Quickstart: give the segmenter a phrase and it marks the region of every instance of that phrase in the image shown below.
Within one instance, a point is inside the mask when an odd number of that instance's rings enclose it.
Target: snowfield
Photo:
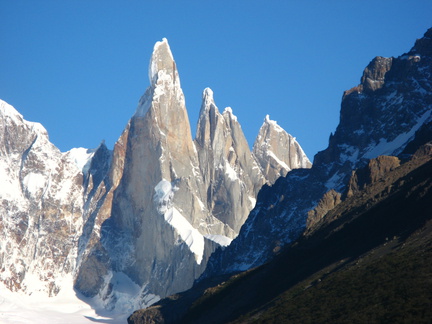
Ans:
[[[107,312],[104,316],[96,314],[95,310],[90,307],[91,300],[83,298],[83,300],[78,298],[72,287],[72,276],[64,278],[63,288],[57,296],[53,297],[49,297],[44,293],[33,292],[30,296],[20,292],[12,292],[2,286],[0,294],[0,323],[29,323],[36,324],[59,323],[77,324],[86,323],[125,323],[127,318],[131,314],[111,314]],[[67,289],[69,285],[70,289]]]

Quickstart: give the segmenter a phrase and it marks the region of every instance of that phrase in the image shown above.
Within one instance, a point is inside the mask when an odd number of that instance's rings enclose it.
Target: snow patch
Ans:
[[[147,292],[147,285],[141,287],[130,279],[127,275],[122,272],[111,272],[105,276],[105,289],[100,292],[97,296],[88,299],[89,304],[99,311],[103,315],[115,318],[122,318],[126,319],[134,310],[147,307],[161,299],[159,296]]]
[[[254,197],[248,196],[249,200],[251,204],[251,205],[252,210],[255,206],[256,204],[256,199]]]
[[[153,92],[153,88],[149,87],[145,92],[140,99],[138,106],[134,115],[134,117],[144,117],[151,106],[152,102]]]
[[[225,247],[231,244],[232,240],[232,239],[223,235],[209,234],[204,237],[215,242],[220,245],[220,246]]]
[[[190,224],[186,218],[174,207],[169,209],[164,215],[165,220],[173,227],[190,249],[195,255],[196,263],[200,264],[202,260],[204,251],[204,239],[202,234]]]
[[[203,212],[204,210],[205,212],[206,208],[203,202],[197,197],[196,198],[200,207]]]
[[[73,279],[71,274],[61,279],[56,280],[58,284],[63,287],[57,296],[53,297],[49,297],[44,293],[39,293],[35,290],[30,296],[20,292],[12,292],[2,286],[0,294],[0,317],[2,323],[31,323],[35,324],[56,323],[70,323],[70,324],[102,322],[108,323],[112,321],[112,318],[100,316],[92,309],[88,303],[78,298],[73,289]],[[115,318],[119,321],[125,321],[128,315],[121,318]]]
[[[88,149],[80,147],[81,148],[74,148],[69,151],[65,153],[71,161],[73,161],[76,166],[85,174],[88,170],[90,167],[92,157],[93,157],[96,150],[94,149]]]
[[[195,255],[196,262],[200,264],[202,260],[204,251],[204,238],[202,234],[190,224],[188,220],[174,207],[172,202],[174,197],[174,194],[178,189],[167,180],[163,179],[158,183],[154,189],[154,201],[156,204],[159,213],[164,215],[164,219],[174,228],[177,233]]]
[[[375,158],[380,155],[391,155],[395,154],[397,150],[399,150],[414,136],[416,131],[420,128],[431,115],[432,111],[430,110],[423,114],[420,118],[418,118],[417,122],[407,133],[403,133],[398,136],[393,140],[389,142],[385,138],[381,138],[379,142],[375,145],[369,148],[369,150],[362,157],[369,159]]]
[[[24,177],[23,182],[24,185],[28,193],[29,193],[33,196],[36,196],[38,192],[40,192],[46,185],[46,180],[45,176],[39,173],[29,173]]]
[[[20,185],[17,174],[10,169],[10,165],[8,165],[8,162],[2,159],[0,162],[0,177],[1,181],[0,190],[0,198],[12,201],[17,200],[22,200],[22,193],[20,189]]]
[[[233,167],[229,164],[227,160],[225,160],[225,171],[231,181],[234,181],[238,179],[237,174]]]
[[[341,149],[340,159],[343,164],[345,161],[349,161],[352,163],[356,163],[357,160],[358,162],[359,150],[357,147],[355,147],[345,144],[341,144],[337,146]]]
[[[273,129],[277,132],[285,132],[283,128],[278,125],[276,121],[270,119],[270,118],[268,114],[265,117],[264,124],[267,124],[273,127]]]
[[[224,110],[223,115],[224,115],[228,114],[233,121],[237,121],[237,117],[234,115],[231,107],[226,107]]]
[[[342,180],[344,177],[344,175],[339,173],[340,172],[336,172],[325,184],[326,188],[329,190],[333,189],[337,189],[340,185]]]
[[[279,165],[287,171],[290,171],[291,169],[286,163],[278,158],[273,152],[268,150],[266,153],[269,157],[273,158]]]

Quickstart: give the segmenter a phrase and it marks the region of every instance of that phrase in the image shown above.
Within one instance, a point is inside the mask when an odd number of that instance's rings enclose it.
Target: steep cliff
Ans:
[[[137,307],[148,305],[163,296],[189,288],[204,269],[209,256],[217,246],[227,246],[235,238],[255,203],[258,192],[262,185],[288,170],[276,169],[270,176],[263,173],[250,149],[237,118],[229,107],[219,113],[210,89],[204,90],[196,137],[193,141],[177,67],[166,39],[156,43],[149,65],[149,86],[140,100],[136,110],[111,152],[103,142],[97,149],[89,150],[81,148],[62,153],[49,141],[47,132],[40,124],[27,122],[11,105],[1,102],[0,147],[0,174],[2,179],[0,217],[0,280],[9,290],[33,294],[37,291],[54,297],[62,289],[71,290],[70,282],[74,281],[74,288],[90,302],[95,309],[107,309],[117,313],[128,312]],[[285,164],[290,164],[284,151],[271,145],[267,148],[276,152],[273,157]],[[297,160],[308,159],[302,154]]]
[[[239,235],[230,246],[223,250],[219,249],[212,255],[203,278],[248,269],[269,261],[280,248],[299,236],[305,228],[308,215],[319,204],[326,193],[334,189],[330,204],[338,204],[337,196],[345,191],[354,170],[366,166],[370,160],[382,155],[402,155],[411,154],[421,144],[431,140],[432,100],[432,29],[428,29],[423,38],[417,40],[414,46],[409,52],[394,58],[376,57],[365,69],[359,85],[345,92],[341,104],[340,121],[335,133],[330,135],[328,148],[316,154],[312,169],[292,170],[286,177],[278,179],[272,187],[264,187],[259,193],[256,206],[242,228]]]
[[[41,124],[26,121],[14,108],[3,101],[0,101],[0,176],[1,180],[0,191],[0,282],[12,291],[23,291],[27,293],[40,292],[53,296],[61,289],[63,280],[73,277],[77,255],[78,241],[81,235],[83,225],[84,197],[82,182],[93,152],[85,149],[75,149],[62,154],[49,140],[47,132]]]

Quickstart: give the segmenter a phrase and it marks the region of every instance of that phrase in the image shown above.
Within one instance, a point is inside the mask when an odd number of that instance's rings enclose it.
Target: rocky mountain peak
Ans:
[[[227,108],[221,114],[215,103],[212,90],[208,88],[203,91],[202,102],[195,142],[191,136],[189,120],[175,62],[167,41],[163,39],[155,45],[149,66],[150,85],[140,100],[137,110],[116,145],[113,154],[102,154],[98,164],[104,171],[98,174],[92,165],[87,183],[92,188],[86,189],[95,205],[86,229],[94,226],[96,233],[100,227],[100,235],[89,234],[83,239],[80,270],[75,282],[75,288],[87,296],[94,297],[112,285],[117,272],[122,272],[142,288],[141,294],[162,296],[188,288],[204,269],[209,256],[217,246],[227,246],[237,234],[254,205],[257,194],[265,180],[253,157],[240,125],[231,108]],[[120,307],[117,299],[120,293],[114,288],[102,297],[105,307]],[[141,302],[135,295],[128,298]],[[100,195],[104,201],[96,201]],[[109,175],[102,180],[103,173]],[[110,162],[111,169],[105,168]]]
[[[163,40],[156,43],[149,63],[149,68],[148,72],[150,84],[149,86],[140,100],[136,111],[135,116],[140,117],[145,116],[150,107],[157,108],[159,107],[163,109],[168,108],[176,108],[185,106],[184,97],[180,84],[180,80],[176,65],[170,48],[167,39],[164,38]],[[164,115],[173,115],[179,113],[173,109],[172,111],[159,111]],[[185,111],[179,114],[185,115]]]
[[[223,116],[228,120],[237,121],[237,117],[235,116],[231,107],[226,107],[223,112]]]
[[[159,78],[163,76],[170,76],[175,84],[175,82],[179,81],[175,62],[167,39],[163,37],[163,40],[156,43],[152,54],[149,66],[149,79],[152,86],[155,86]]]
[[[206,88],[203,92],[202,97],[202,102],[199,117],[197,129],[196,139],[195,140],[199,147],[203,147],[209,144],[209,142],[214,140],[216,132],[216,129],[219,123],[223,123],[223,119],[215,103],[213,96],[213,92],[210,88]]]
[[[432,28],[431,28],[426,31],[426,32],[422,38],[416,40],[416,41],[415,45],[413,49],[410,53],[415,54],[426,56],[432,56]],[[421,58],[420,55],[419,58]]]
[[[385,75],[391,69],[393,59],[379,56],[378,56],[373,59],[365,69],[363,75],[361,79],[361,84],[364,91],[374,91],[382,87],[385,81]]]
[[[207,118],[211,110],[215,113],[220,114],[214,100],[213,91],[209,88],[205,88],[202,94],[202,100],[200,112],[199,114],[198,125],[200,124],[203,118]]]
[[[418,136],[420,144],[430,141],[432,112],[432,86],[431,82],[432,68],[432,60],[429,54],[432,49],[430,29],[422,39],[418,40],[414,48],[407,54],[394,58],[386,58],[378,57],[372,60],[363,73],[361,84],[344,93],[341,105],[340,122],[334,134],[330,135],[329,145],[327,149],[316,154],[312,169],[292,170],[285,178],[280,178],[271,186],[264,186],[258,196],[256,206],[249,216],[235,240],[226,249],[216,251],[209,260],[206,271],[201,278],[248,269],[264,263],[273,257],[280,247],[290,242],[304,231],[309,212],[319,205],[317,210],[312,212],[312,222],[317,219],[340,201],[340,194],[346,191],[353,170],[368,165],[369,161],[381,155],[398,156]],[[266,119],[254,147],[254,156],[265,155],[271,141],[266,139],[269,124]],[[395,167],[399,161],[390,159],[380,158],[369,167],[373,170],[369,178],[375,178],[383,170]],[[409,152],[415,151],[416,147],[410,147]],[[358,180],[356,185],[352,182],[352,188],[359,185]]]
[[[55,280],[66,274],[78,292],[94,300],[101,307],[121,313],[150,304],[160,297],[189,288],[204,270],[209,257],[218,246],[228,246],[237,235],[256,202],[258,192],[266,180],[251,151],[238,120],[229,107],[221,113],[216,106],[212,89],[205,89],[198,123],[196,139],[192,139],[188,115],[175,62],[167,40],[156,43],[149,65],[150,84],[140,100],[136,110],[111,152],[103,143],[95,150],[80,148],[63,153],[50,143],[46,131],[40,124],[27,122],[11,107],[0,101],[0,156],[5,158],[0,160],[0,234],[8,245],[0,245],[0,270],[4,267],[10,271],[0,271],[0,280],[11,290],[21,290],[32,294],[31,280],[24,280],[27,273],[37,275],[46,286],[43,290],[54,296],[64,287]],[[289,148],[293,144],[280,138],[280,149],[273,149],[271,156],[276,161],[285,161],[282,148]],[[275,133],[284,131],[274,122],[268,121]],[[3,226],[1,222],[2,214],[14,219]],[[42,263],[44,271],[37,270]],[[23,250],[21,244],[29,247]]]
[[[206,107],[207,107],[212,104],[214,105],[214,95],[212,89],[211,89],[207,87],[207,88],[204,89],[202,96],[203,101],[202,108],[202,109]]]
[[[258,163],[264,176],[269,183],[273,184],[280,175],[284,176],[293,169],[300,168],[311,168],[311,163],[294,137],[289,134],[274,121],[270,119],[269,115],[266,116],[253,146],[253,154],[255,159]]]
[[[49,141],[47,132],[41,124],[27,121],[12,106],[0,100],[0,236],[1,240],[0,249],[0,282],[10,290],[31,293],[38,291],[52,296],[57,294],[60,289],[59,278],[72,275],[75,266],[76,246],[81,230],[83,210],[82,172],[71,157],[71,153],[62,153]]]

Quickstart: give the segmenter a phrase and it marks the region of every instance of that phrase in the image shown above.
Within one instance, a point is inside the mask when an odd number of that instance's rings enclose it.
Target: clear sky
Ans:
[[[52,142],[63,151],[76,147],[95,148],[104,138],[111,149],[135,110],[139,99],[149,84],[147,69],[154,43],[164,37],[168,39],[179,71],[193,133],[196,127],[203,89],[208,86],[214,91],[215,101],[220,110],[230,105],[241,124],[250,145],[252,145],[266,114],[297,139],[311,160],[317,151],[326,149],[330,132],[334,131],[338,123],[341,97],[344,91],[358,84],[364,68],[376,56],[398,56],[408,51],[432,24],[432,1],[381,0],[377,1],[302,1],[204,0],[200,1],[88,0],[0,0],[0,98],[13,105],[27,120],[41,122],[48,131]]]

